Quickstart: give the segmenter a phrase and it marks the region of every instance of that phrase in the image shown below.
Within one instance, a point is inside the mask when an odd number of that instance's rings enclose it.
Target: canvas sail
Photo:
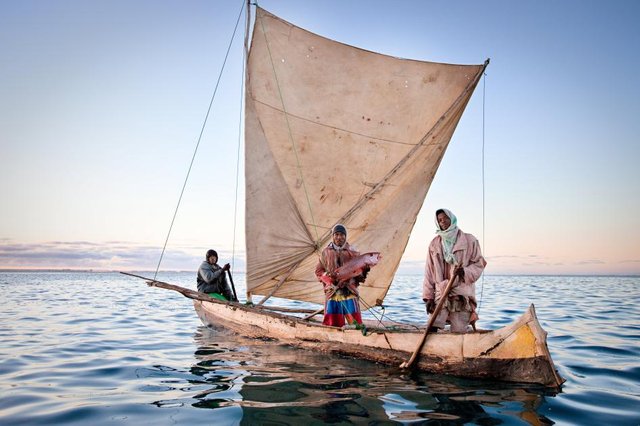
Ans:
[[[343,223],[348,229],[348,241],[361,252],[380,251],[384,258],[370,273],[360,290],[363,307],[382,303],[396,271],[428,189],[460,117],[486,65],[454,65],[402,59],[374,53],[326,39],[286,22],[258,7],[248,61],[245,124],[247,291],[249,295],[271,295],[294,300],[324,303],[322,286],[313,274],[321,252],[331,239],[330,230],[335,223]]]

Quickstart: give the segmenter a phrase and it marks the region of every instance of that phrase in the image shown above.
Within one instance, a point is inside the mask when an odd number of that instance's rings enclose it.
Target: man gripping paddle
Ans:
[[[473,326],[478,317],[476,311],[475,283],[483,272],[486,262],[481,253],[480,246],[476,238],[472,235],[464,232],[458,228],[456,216],[447,209],[437,209],[436,214],[437,235],[430,244],[426,264],[425,276],[423,286],[423,299],[426,304],[426,309],[429,314],[433,314],[437,302],[442,298],[444,290],[450,280],[454,275],[458,278],[453,284],[450,292],[445,298],[442,309],[433,323],[434,331],[444,328],[446,323],[450,323],[452,332],[466,333],[469,323]]]
[[[227,282],[225,272],[229,271],[230,267],[228,263],[221,267],[217,264],[218,258],[218,253],[211,249],[206,252],[205,259],[199,267],[197,275],[197,288],[199,292],[206,293],[213,297],[221,300],[232,301],[236,300]]]

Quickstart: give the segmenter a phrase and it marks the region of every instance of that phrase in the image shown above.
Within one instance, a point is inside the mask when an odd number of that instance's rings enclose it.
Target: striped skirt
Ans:
[[[323,323],[325,325],[340,327],[344,326],[346,324],[362,324],[360,308],[358,303],[357,296],[350,293],[348,295],[344,295],[341,291],[337,291],[333,296],[325,302],[325,311]]]

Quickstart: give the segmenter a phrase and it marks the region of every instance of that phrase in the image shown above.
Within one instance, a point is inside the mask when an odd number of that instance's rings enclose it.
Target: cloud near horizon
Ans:
[[[137,271],[152,271],[156,269],[162,251],[161,247],[133,243],[125,241],[111,241],[100,243],[85,241],[52,241],[40,243],[19,243],[7,238],[0,238],[0,269],[79,269]],[[640,259],[627,259],[615,263],[617,267],[598,259],[588,259],[569,261],[561,261],[537,255],[499,255],[486,257],[489,265],[486,271],[489,274],[621,274],[639,274]],[[203,247],[186,246],[169,247],[164,254],[160,270],[169,271],[179,271],[196,270],[203,258]],[[218,250],[221,263],[231,262],[235,271],[244,272],[246,264],[245,253],[241,251],[234,254],[224,250]],[[397,271],[402,274],[424,274],[425,260],[402,260]]]
[[[0,269],[86,269],[109,270],[155,270],[157,266],[162,251],[161,247],[137,244],[124,241],[113,241],[102,243],[83,241],[54,241],[39,243],[17,243],[3,237],[0,241]],[[165,251],[160,270],[195,270],[203,259],[201,248],[189,247],[169,248]],[[230,258],[230,254],[220,251],[221,259]],[[244,270],[244,259],[242,255],[242,259],[237,258],[235,264],[240,263]]]

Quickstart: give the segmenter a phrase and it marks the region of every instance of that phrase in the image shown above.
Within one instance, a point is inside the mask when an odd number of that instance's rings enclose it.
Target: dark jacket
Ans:
[[[218,293],[223,295],[226,299],[230,301],[234,299],[233,294],[227,282],[225,272],[218,264],[211,265],[207,261],[203,261],[199,268],[197,276],[197,288],[199,292],[208,293]]]

